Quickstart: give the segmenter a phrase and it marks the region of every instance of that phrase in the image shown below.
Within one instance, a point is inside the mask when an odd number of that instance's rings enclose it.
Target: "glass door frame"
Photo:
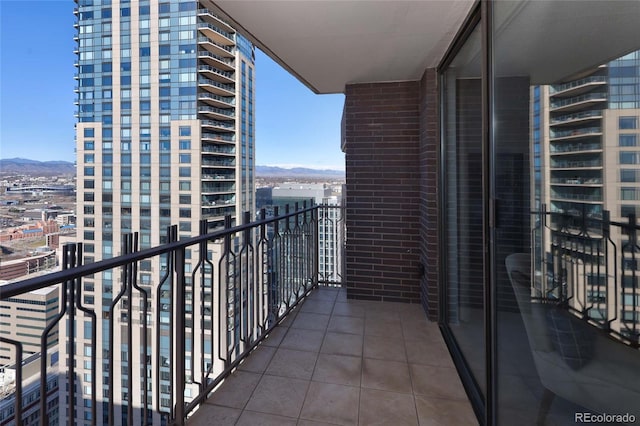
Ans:
[[[492,58],[492,39],[491,32],[492,0],[479,0],[472,8],[437,68],[438,83],[439,127],[439,176],[438,199],[440,222],[438,238],[440,279],[439,290],[439,325],[474,411],[482,424],[491,425],[496,424],[496,361],[496,332],[497,328],[494,287],[496,268],[494,260],[495,240],[495,178],[492,174],[494,157],[493,133],[490,119],[493,115]],[[446,157],[444,127],[444,73],[477,26],[481,31],[481,90],[482,94],[481,107],[482,135],[481,133],[482,194],[483,274],[484,332],[485,382],[486,398],[481,392],[475,377],[465,361],[461,350],[447,321],[448,315],[447,291],[448,285],[446,275],[447,265],[446,229],[447,219],[445,214],[446,204]]]

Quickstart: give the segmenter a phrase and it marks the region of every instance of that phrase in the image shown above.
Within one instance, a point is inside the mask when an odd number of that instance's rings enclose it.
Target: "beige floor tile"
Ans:
[[[318,355],[316,352],[300,351],[283,348],[279,348],[273,357],[265,373],[265,374],[310,380],[312,376]]]
[[[410,364],[411,379],[413,384],[413,390],[415,394],[425,395],[432,397],[461,400],[466,401],[467,397],[457,372],[454,368],[441,367],[437,366]]]
[[[415,397],[420,426],[469,426],[478,425],[477,419],[468,401],[462,401],[433,398],[425,396],[417,395]]]
[[[361,378],[362,358],[342,355],[320,354],[318,357],[315,369],[312,378],[313,381],[354,386],[360,386]]]
[[[409,372],[408,364],[400,362],[365,358],[363,361],[362,378],[362,387],[381,390],[403,393],[412,393],[412,387]]]
[[[334,302],[326,300],[306,300],[299,311],[305,313],[330,314],[332,313],[334,306]]]
[[[359,388],[334,384],[311,382],[300,417],[302,419],[321,421],[339,425],[356,425],[358,417]]]
[[[350,334],[327,332],[323,342],[322,347],[320,352],[328,354],[346,355],[357,356],[362,356],[363,337],[362,335]]]
[[[364,318],[365,314],[364,308],[361,306],[351,302],[343,302],[337,301],[334,306],[333,315],[356,317]]]
[[[268,366],[272,358],[276,351],[276,348],[264,345],[260,345],[257,349],[252,352],[238,368],[239,370],[243,371],[247,371],[257,373],[263,373]]]
[[[393,361],[406,362],[405,346],[401,336],[387,336],[365,335],[364,340],[364,357],[369,358],[389,360]]]
[[[426,313],[423,308],[421,304],[407,304],[399,311],[401,321],[405,322],[424,321],[429,321]]]
[[[279,346],[282,341],[288,330],[287,327],[278,326],[272,330],[262,343],[263,345],[268,346],[275,347]]]
[[[385,337],[386,336],[402,336],[402,328],[401,323],[399,319],[391,319],[387,320],[374,317],[376,318],[365,317],[365,334]]]
[[[408,362],[412,364],[422,364],[447,367],[453,368],[454,366],[451,356],[443,340],[405,340],[405,344]]]
[[[438,324],[433,322],[424,321],[406,321],[402,322],[402,330],[405,340],[413,340],[442,341],[442,336]]]
[[[299,307],[296,307],[285,317],[279,325],[281,327],[289,327],[299,312]]]
[[[297,418],[299,416],[309,383],[305,380],[265,375],[261,379],[248,402],[245,409],[259,412]]]
[[[321,422],[309,420],[300,419],[297,424],[299,426],[335,426],[335,424],[323,422]]]
[[[295,320],[291,325],[291,328],[295,328],[311,330],[319,330],[323,331],[326,330],[329,320],[330,316],[326,314],[308,313],[301,311],[297,316]]]
[[[297,329],[291,328],[283,340],[280,346],[281,347],[289,349],[309,351],[318,352],[323,342],[324,334],[322,331],[313,330]]]
[[[336,288],[320,287],[311,293],[307,298],[307,300],[316,300],[331,301],[335,301],[335,300],[339,293],[339,289]]]
[[[213,425],[220,426],[233,426],[242,413],[240,409],[218,406],[205,403],[200,406],[192,417],[188,421],[188,426],[209,426]]]
[[[333,332],[355,334],[363,334],[364,330],[364,318],[332,315],[330,320],[328,326],[327,330]]]
[[[361,388],[359,419],[359,424],[363,426],[385,426],[389,425],[398,426],[417,426],[418,422],[413,394],[405,394]]]
[[[245,410],[237,421],[236,426],[296,426],[297,422],[297,418],[291,418],[269,414],[249,411]]]
[[[208,400],[212,404],[242,409],[246,404],[255,388],[260,380],[261,375],[255,373],[243,371],[236,371],[225,379],[221,386],[216,391]]]

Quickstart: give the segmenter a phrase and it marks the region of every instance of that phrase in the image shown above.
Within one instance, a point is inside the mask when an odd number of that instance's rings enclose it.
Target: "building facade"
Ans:
[[[169,241],[167,227],[177,225],[175,238],[187,238],[198,232],[200,220],[207,220],[209,232],[224,227],[224,217],[230,215],[233,222],[245,212],[254,213],[254,86],[255,74],[253,45],[212,12],[208,1],[107,1],[79,0],[75,9],[77,34],[77,88],[78,121],[76,128],[78,184],[77,237],[84,243],[82,263],[108,258],[123,252],[123,234],[137,232],[139,249],[153,247]],[[151,324],[151,318],[156,309],[168,310],[170,291],[159,285],[169,260],[141,262],[136,278],[141,290],[123,295],[118,293],[123,278],[107,272],[84,284],[82,302],[97,312],[97,346],[90,346],[93,323],[87,319],[77,321],[75,327],[87,342],[75,351],[82,357],[78,362],[76,401],[70,401],[87,424],[107,422],[111,414],[115,424],[141,424],[140,411],[132,418],[131,406],[140,407],[146,403],[157,412],[170,410],[165,396],[173,392],[168,377],[172,368],[167,361],[151,365],[141,358],[126,359],[126,348],[147,345],[149,349],[159,347],[165,360],[170,359],[169,312],[162,314],[161,324]],[[138,374],[142,368],[152,381],[163,381],[163,395],[146,395],[143,389],[131,389],[128,384],[129,374]],[[115,398],[119,408],[110,414],[100,405],[93,420],[93,411],[83,401],[93,392],[92,383],[101,399]],[[118,317],[116,330],[109,330],[108,320],[112,314]],[[97,378],[90,375],[93,359],[96,363]],[[122,373],[114,378],[116,366],[122,366]],[[200,365],[200,360],[190,359],[186,363]],[[61,358],[65,359],[66,349],[61,346]],[[149,421],[160,425],[159,416]]]
[[[32,291],[18,297],[5,300],[0,303],[0,336],[22,343],[23,354],[27,355],[41,352],[41,336],[43,331],[52,321],[59,310],[60,305],[59,294],[59,289],[55,287],[46,288]],[[17,362],[14,346],[4,342],[0,342],[0,366]],[[55,349],[60,341],[59,334],[59,328],[56,324],[51,330],[46,340],[47,346],[46,350]],[[20,262],[21,270],[20,277],[25,277],[27,267]],[[0,283],[0,292],[2,287],[7,281]],[[55,266],[55,255],[51,261]]]

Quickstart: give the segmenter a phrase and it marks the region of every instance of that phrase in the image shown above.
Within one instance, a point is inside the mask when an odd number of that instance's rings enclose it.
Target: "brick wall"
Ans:
[[[420,251],[421,262],[424,268],[420,283],[421,287],[421,301],[430,320],[438,320],[438,286],[440,277],[439,266],[438,232],[439,228],[438,197],[438,179],[439,131],[438,127],[439,119],[437,74],[435,69],[427,69],[420,82],[420,150],[419,154],[420,162]]]
[[[409,82],[361,84],[347,85],[346,90],[343,133],[344,146],[346,157],[346,218],[347,236],[346,259],[346,284],[349,298],[420,303],[421,256],[420,187],[420,81]]]

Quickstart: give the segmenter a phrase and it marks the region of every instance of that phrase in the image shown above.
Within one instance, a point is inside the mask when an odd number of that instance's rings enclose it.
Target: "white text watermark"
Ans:
[[[629,413],[621,414],[600,414],[588,412],[576,412],[573,420],[577,423],[608,423],[631,424],[636,422],[636,418],[635,415]]]

